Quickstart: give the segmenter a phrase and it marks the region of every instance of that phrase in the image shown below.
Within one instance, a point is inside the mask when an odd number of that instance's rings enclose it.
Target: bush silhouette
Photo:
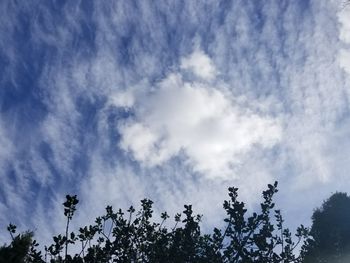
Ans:
[[[350,262],[350,197],[345,193],[337,192],[331,196],[323,203],[321,207],[315,210],[312,217],[312,227],[310,233],[313,239],[310,243],[306,255],[305,262],[315,263],[322,262],[328,262],[337,263]]]
[[[106,212],[103,216],[96,218],[94,224],[80,228],[78,232],[69,232],[69,225],[74,215],[78,201],[76,196],[67,195],[64,204],[64,214],[67,219],[65,235],[58,235],[53,237],[53,244],[46,246],[44,256],[36,250],[37,242],[32,240],[32,235],[28,235],[30,244],[18,253],[23,261],[0,261],[5,262],[73,262],[77,263],[86,262],[200,262],[240,262],[244,263],[255,262],[302,262],[308,246],[308,229],[301,225],[297,230],[294,238],[289,230],[283,226],[283,220],[280,210],[274,210],[273,196],[277,191],[277,181],[262,193],[263,200],[260,206],[260,211],[248,215],[247,210],[244,203],[238,200],[238,188],[232,187],[228,189],[228,200],[224,201],[223,206],[226,212],[224,220],[226,225],[224,229],[215,228],[211,234],[202,234],[200,226],[201,216],[194,213],[191,205],[185,205],[182,214],[176,214],[173,227],[166,227],[164,223],[169,219],[169,215],[165,212],[161,214],[159,222],[153,221],[152,201],[148,199],[141,200],[141,207],[137,212],[133,206],[124,212],[120,209],[115,212],[111,206],[106,206]],[[79,253],[72,255],[67,254],[69,246],[76,246],[81,248]],[[1,253],[14,253],[14,239],[11,245],[2,249]],[[14,234],[13,227],[9,233]]]

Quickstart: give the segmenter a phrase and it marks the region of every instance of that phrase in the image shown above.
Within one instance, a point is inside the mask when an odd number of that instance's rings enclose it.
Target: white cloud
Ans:
[[[133,154],[136,160],[146,161],[153,165],[163,161],[164,157],[160,156],[157,157],[155,153],[156,149],[155,143],[156,143],[158,139],[156,135],[141,123],[127,123],[120,127],[120,131],[123,135],[123,139],[120,145],[123,149],[130,150]]]
[[[340,24],[339,33],[339,38],[345,45],[345,47],[340,50],[338,56],[340,67],[343,68],[346,73],[350,75],[350,46],[349,48],[350,42],[350,8],[349,6],[345,6],[345,8],[339,11],[338,14],[338,20]]]
[[[114,92],[109,95],[108,98],[110,105],[112,105],[118,107],[129,108],[133,106],[134,102],[134,97],[132,93],[133,92],[122,91],[120,92]]]
[[[170,74],[157,85],[157,89],[147,97],[135,102],[134,109],[136,117],[127,121],[119,126],[122,137],[120,147],[133,155],[136,160],[147,166],[160,165],[181,153],[185,154],[194,170],[210,177],[223,177],[234,176],[232,166],[239,165],[242,156],[258,147],[269,148],[273,146],[281,140],[282,132],[278,120],[268,116],[261,116],[250,109],[239,104],[231,94],[222,89],[209,86],[199,82],[185,82],[179,74]],[[207,56],[208,64],[213,65]],[[200,53],[205,56],[201,51],[195,51]]]
[[[338,12],[338,20],[340,24],[339,33],[339,39],[344,42],[350,44],[350,8],[348,4],[347,6],[346,6]]]
[[[194,52],[187,57],[181,59],[181,68],[185,70],[189,70],[193,72],[196,76],[201,78],[205,80],[209,80],[213,79],[216,75],[217,74],[216,69],[212,61],[204,52],[197,48]]]
[[[344,71],[348,74],[350,74],[350,50],[341,49],[339,52],[339,61],[340,67],[344,69]]]

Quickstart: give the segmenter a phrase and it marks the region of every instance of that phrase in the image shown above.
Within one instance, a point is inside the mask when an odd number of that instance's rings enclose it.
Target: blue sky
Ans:
[[[281,190],[277,199],[290,226],[300,223],[310,224],[311,211],[334,191],[348,191],[350,184],[350,117],[349,112],[350,90],[350,7],[342,8],[342,1],[333,0],[263,1],[8,1],[0,2],[0,226],[3,230],[10,221],[24,229],[35,229],[38,239],[45,240],[64,229],[61,205],[67,193],[77,194],[81,201],[76,220],[85,225],[102,213],[107,203],[117,207],[127,207],[145,197],[155,200],[155,212],[167,211],[171,213],[180,212],[184,203],[191,203],[198,213],[204,213],[203,225],[208,228],[221,223],[222,205],[228,186],[239,186],[241,196],[251,209],[255,207],[266,184],[278,180]]]

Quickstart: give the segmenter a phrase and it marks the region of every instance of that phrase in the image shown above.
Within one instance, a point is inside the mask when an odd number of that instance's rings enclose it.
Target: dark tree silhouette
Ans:
[[[33,232],[26,232],[22,234],[16,236],[12,235],[15,234],[16,228],[14,225],[10,224],[8,227],[12,240],[11,244],[7,246],[5,245],[0,248],[0,263],[23,263],[28,262],[29,258],[29,254],[32,253],[32,259],[40,259],[40,252],[35,251],[35,248],[37,245],[36,241],[33,240]]]
[[[324,202],[321,207],[315,210],[312,216],[312,227],[310,233],[314,241],[310,242],[307,253],[306,252],[305,262],[309,263],[326,262],[338,263],[350,262],[350,197],[345,193],[337,192]]]
[[[302,226],[298,228],[294,238],[289,230],[283,226],[283,219],[279,210],[274,210],[273,196],[277,191],[277,181],[273,185],[269,184],[267,190],[263,192],[263,201],[258,212],[248,214],[244,203],[238,200],[238,189],[233,187],[228,188],[229,199],[224,202],[223,206],[226,212],[226,227],[221,230],[215,227],[212,234],[202,234],[200,226],[201,216],[194,214],[191,205],[185,205],[182,214],[176,214],[173,227],[166,227],[165,221],[170,217],[166,212],[162,213],[160,223],[152,220],[153,212],[152,208],[153,202],[147,199],[141,200],[141,208],[136,212],[135,207],[131,207],[124,213],[120,208],[116,213],[111,206],[106,206],[106,214],[96,219],[94,224],[80,228],[78,233],[68,231],[78,203],[76,196],[67,195],[64,204],[64,214],[67,219],[65,234],[54,236],[52,245],[45,247],[45,254],[44,258],[36,249],[36,242],[29,243],[22,251],[27,252],[21,258],[25,261],[13,261],[17,262],[63,262],[67,263],[96,262],[133,262],[186,263],[223,262],[242,263],[259,262],[264,263],[287,262],[302,262],[308,242],[308,229]],[[76,246],[81,251],[74,255],[68,254],[68,246]],[[12,237],[14,229],[9,229]],[[296,248],[301,249],[295,253]]]

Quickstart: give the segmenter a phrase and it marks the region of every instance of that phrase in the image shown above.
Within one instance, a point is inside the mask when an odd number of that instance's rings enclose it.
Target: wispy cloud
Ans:
[[[216,2],[145,1],[134,3],[123,1],[94,3],[87,1],[64,3],[49,1],[42,3],[18,3],[2,1],[0,11],[0,86],[0,163],[3,186],[0,190],[1,210],[0,224],[13,220],[25,227],[37,227],[49,223],[50,227],[37,235],[58,231],[62,223],[59,219],[61,200],[67,192],[74,192],[82,197],[80,216],[84,220],[97,214],[108,202],[123,207],[145,196],[155,199],[159,212],[166,208],[174,212],[184,203],[193,203],[207,218],[208,225],[215,223],[228,185],[238,185],[247,202],[253,204],[266,183],[278,179],[283,190],[280,197],[281,202],[289,205],[286,210],[308,218],[313,207],[335,189],[344,190],[348,185],[349,127],[349,7],[341,10],[338,1],[314,1]],[[299,205],[300,197],[310,196]]]

